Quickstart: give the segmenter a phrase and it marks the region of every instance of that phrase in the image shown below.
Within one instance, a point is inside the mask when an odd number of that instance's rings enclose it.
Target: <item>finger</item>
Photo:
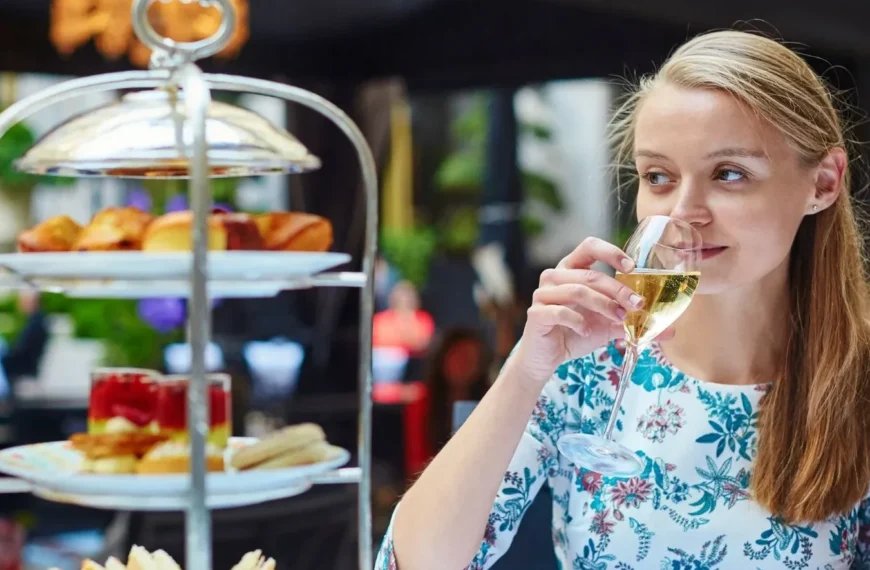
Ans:
[[[528,316],[529,320],[539,325],[551,328],[557,326],[562,326],[571,330],[580,336],[584,337],[589,335],[590,331],[583,318],[577,311],[562,305],[534,305],[528,309]]]
[[[630,288],[606,274],[590,269],[548,269],[541,274],[541,289],[549,287],[570,284],[582,284],[611,298],[628,311],[637,310],[643,305],[643,298]]]
[[[616,300],[583,284],[577,283],[568,283],[560,285],[543,287],[536,290],[533,295],[533,303],[547,305],[563,305],[578,309],[584,309],[592,311],[614,321],[622,323],[627,313],[627,309],[622,307]]]
[[[588,237],[560,262],[557,267],[567,269],[583,269],[588,268],[598,261],[605,263],[618,271],[629,272],[633,270],[635,265],[632,259],[616,246],[599,238]]]

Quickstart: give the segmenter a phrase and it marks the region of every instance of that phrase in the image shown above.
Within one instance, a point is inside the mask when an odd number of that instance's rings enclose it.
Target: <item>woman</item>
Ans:
[[[389,308],[374,315],[373,322],[373,345],[377,347],[390,347],[399,348],[406,351],[409,355],[414,356],[425,353],[434,334],[435,326],[432,316],[420,308],[420,299],[415,287],[410,281],[400,281],[393,288],[389,296]]]
[[[541,278],[521,341],[482,403],[403,498],[380,554],[379,567],[405,570],[489,568],[508,547],[527,506],[546,481],[553,491],[553,536],[556,555],[563,569],[835,569],[868,567],[870,463],[870,328],[861,241],[849,195],[849,166],[841,124],[829,92],[803,59],[782,45],[755,35],[725,30],[695,38],[676,51],[655,76],[644,80],[614,122],[619,159],[638,173],[637,217],[663,213],[693,223],[706,243],[698,293],[670,335],[644,353],[622,408],[615,440],[631,445],[646,461],[646,471],[635,479],[611,479],[582,469],[558,454],[555,443],[564,432],[601,432],[608,416],[621,359],[618,340],[624,311],[636,308],[632,292],[590,266],[598,260],[621,270],[632,270],[631,261],[615,246],[590,238]]]

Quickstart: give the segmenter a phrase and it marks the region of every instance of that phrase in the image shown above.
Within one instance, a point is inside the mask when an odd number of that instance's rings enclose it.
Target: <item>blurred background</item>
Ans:
[[[797,45],[849,103],[855,141],[869,140],[864,112],[870,87],[870,4],[862,0],[799,1],[575,0],[234,0],[241,17],[236,36],[225,50],[204,64],[205,70],[286,81],[317,92],[337,104],[362,127],[379,168],[381,216],[374,325],[374,536],[357,537],[354,486],[326,486],[289,500],[214,513],[215,564],[261,547],[284,569],[356,568],[356,540],[379,542],[397,499],[452,432],[454,403],[480,400],[523,329],[524,315],[541,270],[551,266],[589,235],[621,243],[633,226],[630,195],[621,202],[615,191],[604,132],[614,104],[630,81],[656,67],[676,45],[699,32],[732,26],[759,30]],[[184,373],[190,362],[184,339],[187,305],[182,299],[72,300],[56,294],[0,296],[0,445],[60,440],[85,429],[90,371],[96,366],[129,366]],[[232,374],[235,435],[257,435],[285,424],[311,420],[323,425],[331,441],[353,450],[356,439],[359,298],[347,289],[285,292],[272,299],[216,301],[209,369]],[[149,53],[132,35],[129,0],[0,0],[0,107],[71,77],[146,67]],[[313,112],[264,97],[218,93],[218,98],[254,110],[287,129],[324,161],[322,170],[304,176],[215,181],[214,201],[236,211],[304,210],[330,218],[336,231],[333,250],[351,253],[359,269],[364,223],[363,194],[353,148],[331,124]],[[166,550],[183,561],[184,527],[182,515],[117,513],[54,505],[20,493],[0,480],[0,568],[78,568],[81,557],[128,549],[132,543]],[[0,138],[0,249],[13,252],[19,232],[49,217],[65,212],[82,224],[106,206],[130,204],[159,214],[188,207],[184,182],[40,179],[15,172],[10,164],[44,133],[71,116],[118,99],[113,92],[101,98],[68,100],[45,110]],[[166,34],[180,40],[209,36],[217,26],[216,11],[197,3],[169,4],[152,5],[152,17]],[[529,567],[506,557],[499,568]]]

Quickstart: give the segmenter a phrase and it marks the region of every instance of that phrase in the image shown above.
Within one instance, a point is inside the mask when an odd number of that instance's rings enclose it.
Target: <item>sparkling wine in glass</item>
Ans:
[[[576,465],[606,476],[631,477],[641,474],[644,465],[639,456],[628,448],[613,440],[612,435],[621,407],[622,400],[636,365],[639,353],[660,334],[674,323],[689,305],[700,280],[699,264],[702,252],[701,236],[689,223],[665,216],[652,216],[642,220],[624,247],[625,253],[634,260],[636,268],[631,274],[616,273],[616,279],[638,293],[645,301],[639,310],[629,312],[624,321],[626,350],[622,373],[615,399],[606,428],[601,436],[581,433],[565,434],[558,442],[559,451]]]

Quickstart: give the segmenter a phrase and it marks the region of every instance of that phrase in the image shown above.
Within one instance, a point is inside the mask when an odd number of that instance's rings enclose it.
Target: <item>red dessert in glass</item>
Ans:
[[[91,387],[88,416],[88,432],[92,434],[133,432],[138,431],[153,431],[157,399],[157,382],[162,376],[154,370],[127,368],[101,368],[91,371]]]
[[[157,390],[156,421],[157,429],[175,440],[189,440],[187,416],[187,393],[190,377],[186,375],[165,376],[159,383]],[[232,431],[231,422],[231,380],[228,374],[208,374],[209,422],[208,442],[221,449],[225,449]]]

